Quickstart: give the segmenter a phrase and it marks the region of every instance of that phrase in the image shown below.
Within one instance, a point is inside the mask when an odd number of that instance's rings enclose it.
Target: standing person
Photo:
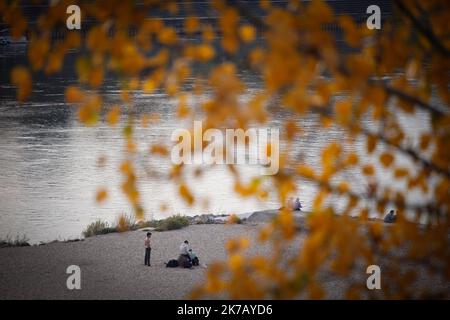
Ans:
[[[145,259],[144,257],[145,262],[144,262],[146,266],[151,266],[150,262],[151,252],[151,235],[153,235],[149,232],[148,232],[145,239],[144,243],[145,249]]]

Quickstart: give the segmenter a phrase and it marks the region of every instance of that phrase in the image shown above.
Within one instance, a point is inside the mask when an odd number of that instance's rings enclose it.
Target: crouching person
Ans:
[[[191,249],[189,249],[189,256],[193,266],[199,266],[199,259],[195,252]]]

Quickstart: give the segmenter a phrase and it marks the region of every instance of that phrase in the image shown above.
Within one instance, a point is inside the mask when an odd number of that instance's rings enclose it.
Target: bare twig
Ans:
[[[320,179],[307,176],[302,176],[302,177],[315,183],[323,189],[330,191],[332,193],[340,195],[345,195],[351,198],[358,199],[367,199],[373,201],[378,204],[385,205],[394,205],[397,209],[401,209],[415,211],[425,212],[429,214],[431,213],[438,212],[439,208],[435,207],[435,205],[431,203],[423,205],[419,205],[409,204],[399,200],[395,199],[381,198],[372,193],[365,194],[359,193],[349,190],[345,191],[336,186],[332,185],[328,181],[324,181]]]
[[[434,105],[427,103],[420,99],[401,90],[388,85],[385,83],[381,84],[381,85],[385,90],[388,94],[395,96],[401,99],[411,103],[414,105],[416,105],[422,109],[430,112],[437,116],[445,116],[445,113]]]
[[[399,9],[412,23],[419,33],[421,33],[440,54],[446,57],[450,56],[450,50],[444,46],[438,37],[433,33],[432,29],[428,28],[422,24],[419,20],[409,9],[401,0],[394,0],[394,2]]]

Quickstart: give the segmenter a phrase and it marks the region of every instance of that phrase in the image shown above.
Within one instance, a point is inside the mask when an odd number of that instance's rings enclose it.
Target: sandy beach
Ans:
[[[227,258],[224,245],[228,239],[244,235],[255,239],[259,223],[249,221],[244,224],[214,224],[192,225],[182,229],[173,231],[153,232],[152,241],[153,248],[150,267],[144,266],[144,252],[143,243],[146,231],[141,230],[97,236],[88,238],[83,241],[63,243],[52,243],[40,246],[6,248],[0,249],[0,299],[180,299],[187,298],[191,290],[202,283],[206,269],[201,267],[192,269],[166,268],[164,262],[177,257],[180,243],[187,238],[200,258],[201,264],[206,264]],[[329,299],[345,299],[345,279],[325,274],[322,280]],[[67,277],[66,268],[71,265],[78,265],[81,269],[81,290],[68,290],[66,284]],[[450,284],[424,274],[417,285],[425,284],[448,289]],[[270,247],[266,245],[253,245],[247,250],[248,254],[270,254]],[[292,243],[288,250],[297,250],[306,234],[302,232]],[[358,279],[364,283],[366,278],[365,269],[362,265],[360,272],[351,276],[353,280]]]
[[[181,242],[188,239],[200,258],[202,264],[226,258],[225,243],[228,239],[246,234],[253,237],[256,233],[256,227],[251,225],[233,225],[212,224],[208,225],[193,225],[177,231],[153,232],[152,245],[151,267],[144,266],[144,250],[143,243],[145,234],[142,230],[91,237],[79,242],[53,243],[41,246],[6,248],[0,249],[0,299],[179,299],[186,298],[191,290],[202,283],[206,269],[201,267],[192,269],[166,268],[164,263],[173,258],[177,258]],[[81,290],[68,290],[66,286],[67,275],[66,268],[70,265],[78,265],[81,269]],[[269,249],[259,247],[249,251],[256,252]]]

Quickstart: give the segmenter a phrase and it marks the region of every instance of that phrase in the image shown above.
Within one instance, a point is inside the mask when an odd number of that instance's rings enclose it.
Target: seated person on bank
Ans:
[[[394,210],[390,210],[390,212],[385,216],[384,221],[386,223],[392,223],[396,221],[397,215],[396,215]]]
[[[296,211],[302,211],[302,206],[300,201],[299,198],[296,198],[296,199],[293,205],[293,210]]]
[[[192,266],[192,262],[189,253],[190,248],[189,243],[186,239],[180,246],[180,255],[178,259],[179,265],[186,268],[187,267],[188,268]]]

